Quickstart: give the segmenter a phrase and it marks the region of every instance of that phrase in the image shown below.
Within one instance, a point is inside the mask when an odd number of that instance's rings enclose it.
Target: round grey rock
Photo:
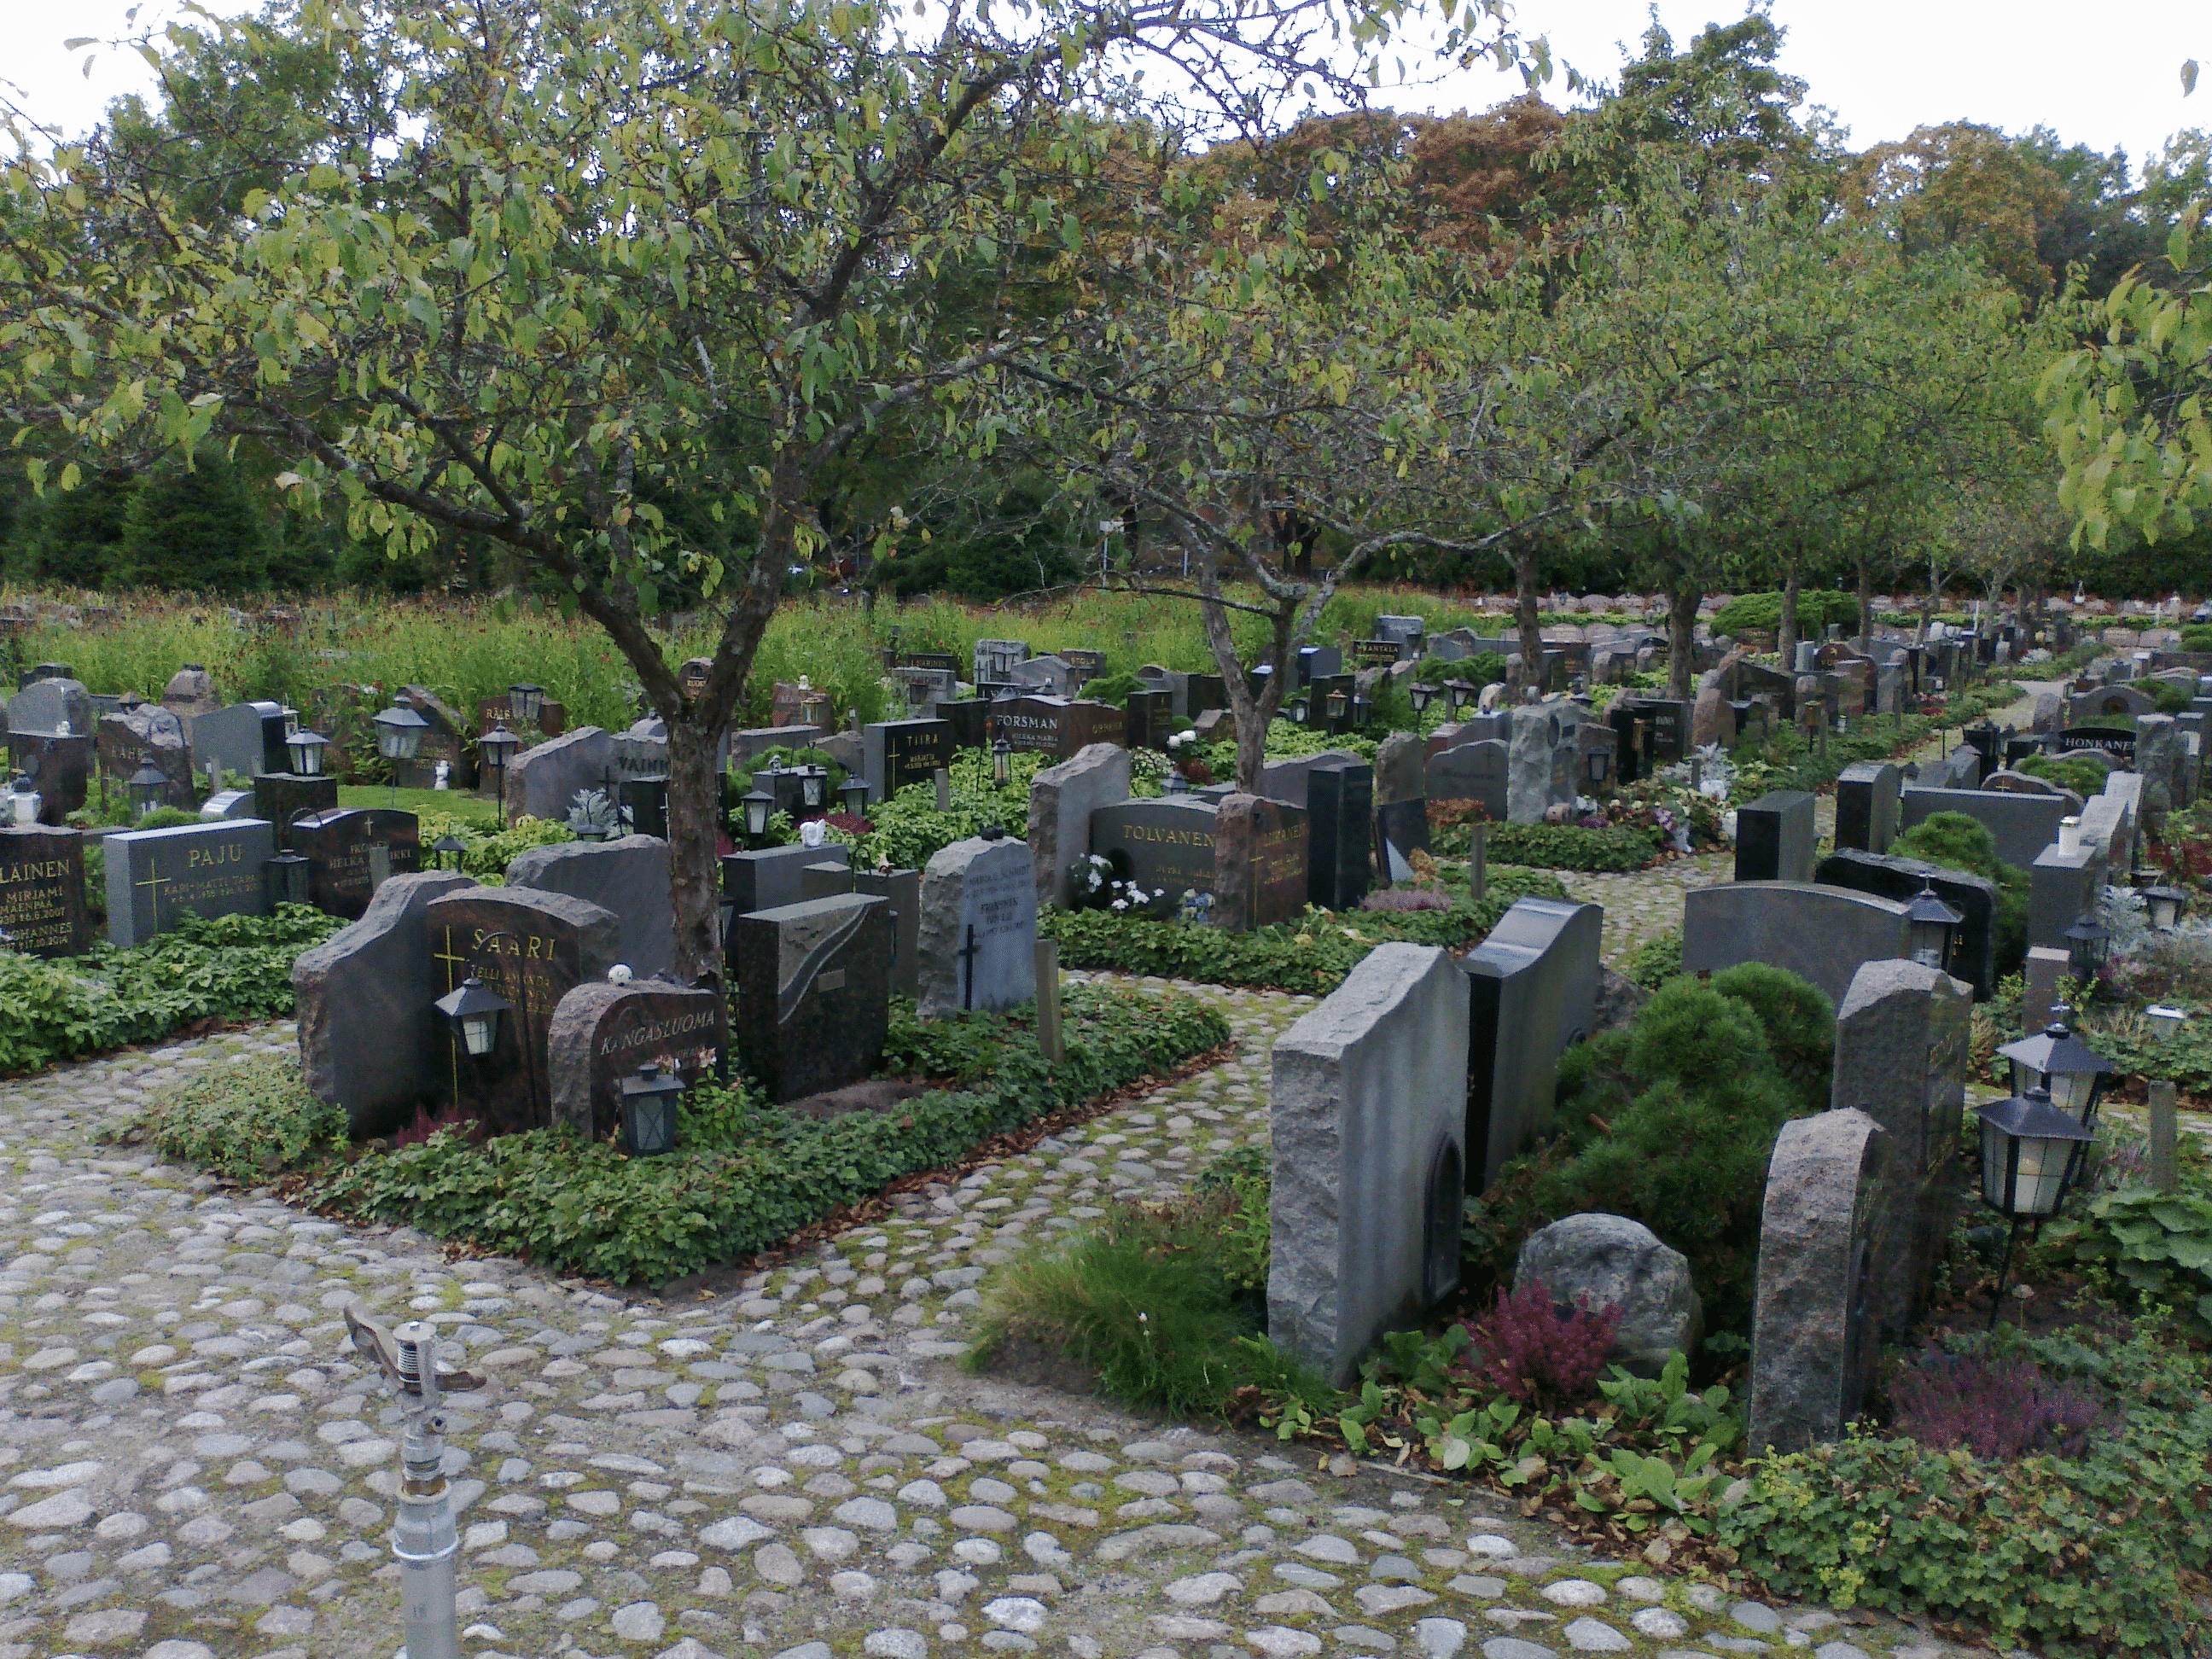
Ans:
[[[1612,1214],[1584,1213],[1565,1218],[1529,1236],[1521,1246],[1515,1274],[1516,1291],[1540,1281],[1556,1306],[1620,1307],[1623,1317],[1607,1358],[1641,1375],[1656,1376],[1672,1352],[1690,1352],[1702,1331],[1702,1310],[1686,1256],[1665,1245],[1641,1223]]]

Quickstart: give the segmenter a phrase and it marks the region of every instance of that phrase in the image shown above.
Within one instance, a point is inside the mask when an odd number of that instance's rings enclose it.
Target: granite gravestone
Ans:
[[[585,1139],[606,1140],[620,1131],[622,1085],[649,1063],[680,1076],[687,1090],[716,1080],[724,1069],[728,1041],[727,1003],[717,988],[694,988],[658,978],[640,978],[619,986],[602,981],[581,983],[561,999],[549,1030],[549,1054],[553,1083],[553,1120]]]
[[[285,740],[290,726],[283,706],[272,702],[255,701],[234,705],[192,718],[188,727],[193,768],[204,773],[211,761],[220,764],[224,771],[251,780],[265,772],[289,772],[291,765]]]
[[[1261,794],[1304,809],[1308,805],[1310,776],[1316,769],[1346,763],[1363,763],[1358,755],[1349,750],[1330,750],[1314,755],[1264,763],[1261,770]]]
[[[1735,874],[1737,882],[1784,880],[1803,883],[1813,879],[1815,837],[1814,795],[1802,791],[1772,792],[1738,809]]]
[[[1124,738],[1125,747],[1164,750],[1175,727],[1172,692],[1162,690],[1133,691],[1127,701]]]
[[[40,678],[23,687],[6,706],[10,734],[90,738],[95,719],[95,707],[91,695],[82,683],[64,676]]]
[[[1059,758],[1064,755],[1071,720],[1072,703],[1064,697],[1036,695],[1001,697],[992,703],[988,724],[992,743],[1003,739],[1014,753],[1035,752]]]
[[[1865,962],[1905,957],[1910,953],[1906,904],[1848,889],[1779,881],[1722,884],[1689,890],[1686,895],[1682,966],[1686,973],[1712,972],[1746,961],[1759,961],[1796,974],[1818,988],[1832,1002],[1841,1000],[1859,967]]]
[[[1926,1304],[1963,1200],[1958,1159],[1972,1029],[1971,1004],[1960,981],[1942,971],[1910,962],[1883,962],[1863,966],[1838,1010],[1831,1105],[1863,1110],[1881,1127],[1889,1146],[1891,1178],[1883,1189],[1889,1206],[1877,1267],[1874,1302],[1884,1341],[1902,1345]]]
[[[1037,908],[1030,851],[1021,841],[977,838],[955,842],[933,854],[924,868],[921,886],[917,1002],[922,1018],[939,1018],[964,1011],[1000,1012],[1031,1000],[1035,995],[1034,960]]]
[[[1037,902],[1067,907],[1073,901],[1072,869],[1076,860],[1091,849],[1090,823],[1097,811],[1130,798],[1131,763],[1128,750],[1117,745],[1102,744],[1088,746],[1069,761],[1040,770],[1032,780],[1026,822],[1026,840],[1031,850]]]
[[[477,774],[462,717],[425,687],[409,684],[398,695],[397,701],[412,708],[426,723],[414,759],[396,764],[396,783],[402,788],[431,789],[436,787],[439,766],[447,767],[447,787],[458,790],[473,788]]]
[[[516,753],[509,759],[504,787],[507,804],[512,813],[556,822],[565,819],[577,791],[602,788],[613,747],[611,734],[597,726],[584,726]]]
[[[1507,820],[1524,823],[1541,823],[1552,807],[1571,804],[1582,784],[1576,772],[1583,710],[1570,702],[1558,700],[1516,708],[1512,712],[1512,735],[1508,751]]]
[[[271,826],[264,821],[248,819],[112,834],[104,839],[109,938],[118,946],[138,945],[172,928],[186,915],[210,917],[234,914],[265,915],[270,908],[264,866],[275,851]]]
[[[2069,853],[2056,843],[2042,850],[2030,868],[2031,890],[2027,939],[2031,957],[2038,947],[2057,951],[2069,950],[2067,931],[2085,915],[2094,915],[2106,882],[2107,855],[2085,836],[2084,843]]]
[[[1866,854],[1846,848],[1820,862],[1815,877],[1817,882],[1908,902],[1925,887],[1963,915],[1954,933],[1948,960],[1942,966],[1970,986],[1973,1000],[1984,1001],[1995,994],[1995,934],[1999,897],[1996,886],[1984,878],[1911,859]]]
[[[1436,800],[1473,800],[1480,804],[1490,821],[1504,822],[1507,811],[1510,750],[1505,742],[1486,738],[1447,749],[1429,757],[1425,771],[1429,799]]]
[[[1355,909],[1370,886],[1373,812],[1373,769],[1363,762],[1344,762],[1314,768],[1308,775],[1307,804],[1310,839],[1309,900],[1317,907],[1335,911]]]
[[[428,872],[396,877],[381,886],[362,917],[329,939],[301,952],[292,969],[302,1069],[311,1093],[346,1111],[349,1135],[357,1139],[384,1134],[406,1121],[426,1100],[455,1100],[459,1061],[432,1003],[447,990],[443,965],[434,959],[425,914],[431,900],[477,884],[457,872]]]
[[[772,1099],[780,1103],[865,1080],[880,1058],[887,1032],[891,934],[887,901],[875,896],[854,893],[759,911],[736,918],[731,939],[737,991],[734,1033],[738,1054]]]
[[[1863,1406],[1881,1343],[1876,1287],[1881,1276],[1887,1138],[1873,1118],[1861,1110],[1832,1110],[1784,1125],[1768,1165],[1757,1271],[1752,1355],[1752,1389],[1748,1450],[1790,1452],[1838,1438]]]
[[[165,708],[185,718],[211,712],[221,706],[221,696],[208,670],[201,664],[186,663],[167,681],[160,701]]]
[[[1426,800],[1413,799],[1385,802],[1375,809],[1376,860],[1385,884],[1390,885],[1415,881],[1418,878],[1411,859],[1414,852],[1428,853],[1430,844]]]
[[[1216,822],[1213,925],[1242,933],[1291,919],[1303,914],[1308,901],[1310,836],[1307,816],[1304,809],[1264,797],[1232,793],[1220,799]]]
[[[1002,685],[1013,688],[1018,695],[1042,695],[1065,698],[1073,696],[1078,679],[1068,662],[1056,653],[1024,659],[1007,666]]]
[[[573,842],[528,848],[508,864],[504,876],[507,887],[565,893],[606,908],[618,919],[617,957],[640,980],[662,976],[672,969],[675,957],[668,842],[654,836],[633,835],[603,842]]]
[[[1352,647],[1352,660],[1356,669],[1387,668],[1399,661],[1402,649],[1396,641],[1381,639],[1354,641]]]
[[[1887,762],[1864,761],[1847,765],[1837,777],[1835,844],[1838,849],[1851,848],[1874,854],[1885,854],[1899,830],[1899,793],[1902,784],[1901,769]]]
[[[1384,803],[1425,798],[1426,744],[1419,733],[1401,732],[1390,733],[1378,744],[1375,769],[1375,796],[1378,807]]]
[[[550,1024],[562,999],[581,982],[601,979],[618,962],[619,920],[600,907],[564,894],[524,889],[468,888],[435,898],[424,908],[424,927],[437,997],[459,989],[471,975],[507,1002],[491,1054],[475,1060],[462,1051],[458,1036],[447,1035],[447,1069],[459,1108],[495,1135],[544,1127],[551,1121],[553,1088],[549,1048]]]
[[[80,955],[90,945],[89,922],[84,882],[82,833],[75,829],[40,827],[0,828],[0,922],[9,936],[9,948],[21,954],[51,958]]]
[[[1419,646],[1425,632],[1426,619],[1418,616],[1401,616],[1383,614],[1376,618],[1375,632],[1377,636],[1400,645]]]
[[[1270,1195],[1269,1333],[1275,1341],[1340,1386],[1352,1378],[1361,1354],[1386,1331],[1417,1326],[1458,1287],[1464,1152],[1459,1133],[1467,1085],[1468,982],[1442,949],[1396,941],[1382,944],[1352,969],[1339,988],[1277,1038],[1273,1050],[1270,1109],[1273,1170]]]
[[[908,785],[929,782],[937,770],[950,767],[954,753],[951,726],[941,720],[922,719],[869,724],[863,729],[863,775],[869,786],[871,801],[884,802]]]
[[[285,773],[264,774],[255,778],[252,785],[253,815],[273,824],[278,848],[292,851],[290,826],[303,815],[311,816],[337,811],[337,779],[329,774],[305,776]]]
[[[1900,797],[1900,830],[1910,830],[1939,811],[1958,811],[1975,819],[1991,831],[1999,860],[2022,869],[2031,866],[2038,854],[2057,839],[2059,820],[2069,815],[2068,802],[2061,797],[1973,789],[1935,789],[1907,787]]]
[[[1026,641],[998,639],[978,639],[971,652],[971,680],[981,695],[988,697],[1000,686],[1009,684],[1012,669],[1030,659],[1031,648]]]
[[[938,702],[933,706],[933,714],[949,726],[954,749],[981,750],[989,747],[989,716],[993,703],[981,697]]]
[[[1159,896],[1147,903],[1155,915],[1173,915],[1188,893],[1211,894],[1215,878],[1216,803],[1198,796],[1182,795],[1125,801],[1095,811],[1090,820],[1091,853],[1108,859],[1116,875]]]
[[[1486,939],[1459,964],[1471,981],[1465,1126],[1467,1191],[1472,1195],[1486,1189],[1504,1164],[1550,1129],[1559,1060],[1569,1047],[1589,1036],[1599,981],[1599,947],[1604,912],[1600,905],[1523,897],[1516,901]]]
[[[730,854],[721,859],[723,896],[733,903],[735,915],[779,908],[801,902],[805,896],[803,871],[810,864],[836,858],[849,862],[850,848],[843,844],[826,842],[822,847],[811,848],[798,844]]]
[[[421,867],[419,823],[414,813],[387,808],[340,809],[300,818],[288,826],[290,849],[307,859],[308,902],[325,913],[354,921],[365,914],[379,879],[375,864],[383,864],[383,876],[417,872]]]
[[[41,796],[39,821],[48,826],[60,826],[68,815],[85,807],[94,748],[91,736],[37,735],[16,732],[9,737],[15,770],[29,777],[33,789]]]
[[[94,751],[108,790],[135,805],[135,799],[126,793],[129,783],[142,767],[150,763],[165,780],[158,805],[187,811],[198,804],[197,783],[182,723],[174,713],[155,705],[141,704],[131,711],[102,714],[97,722]]]
[[[890,993],[914,1000],[918,993],[921,871],[911,868],[856,872],[852,877],[852,891],[884,898],[890,907],[890,933],[891,946],[889,980]]]

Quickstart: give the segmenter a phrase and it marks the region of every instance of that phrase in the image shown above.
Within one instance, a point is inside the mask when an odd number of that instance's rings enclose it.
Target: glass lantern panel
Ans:
[[[2048,1081],[2053,1103],[2078,1119],[2083,1117],[2094,1093],[2097,1080],[2096,1074],[2089,1073],[2055,1073],[2049,1075]]]
[[[496,1015],[487,1013],[465,1016],[462,1021],[465,1045],[470,1056],[480,1058],[491,1053],[494,1047],[496,1027]]]
[[[2017,1164],[2014,1176],[2013,1212],[2018,1216],[2043,1217],[2056,1212],[2075,1143],[2025,1135],[2018,1139]]]

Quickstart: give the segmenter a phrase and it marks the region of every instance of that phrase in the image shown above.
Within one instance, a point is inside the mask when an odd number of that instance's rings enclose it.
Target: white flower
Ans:
[[[1111,908],[1117,911],[1125,911],[1129,907],[1127,899],[1116,898],[1111,902]]]

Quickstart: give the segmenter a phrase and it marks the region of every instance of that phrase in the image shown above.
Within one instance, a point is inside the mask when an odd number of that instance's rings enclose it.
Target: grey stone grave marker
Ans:
[[[1294,918],[1304,911],[1309,887],[1310,831],[1307,814],[1302,808],[1267,798],[1233,793],[1220,798],[1217,817],[1213,924],[1232,932],[1245,932]]]
[[[1030,658],[1010,665],[1006,668],[1003,684],[1016,688],[1018,694],[1072,697],[1079,680],[1070,664],[1058,653]]]
[[[104,839],[109,938],[118,946],[138,945],[172,928],[185,914],[210,917],[234,914],[264,915],[269,908],[264,865],[274,852],[271,826],[263,820],[248,819],[111,834]]]
[[[1356,908],[1370,885],[1373,811],[1373,770],[1365,763],[1354,761],[1316,767],[1308,775],[1308,812],[1310,832],[1309,897],[1312,903],[1334,912]]]
[[[187,717],[211,712],[221,707],[221,696],[208,670],[202,665],[186,662],[167,683],[160,698],[162,707],[180,715]]]
[[[1899,767],[1886,762],[1862,761],[1845,767],[1837,779],[1835,846],[1839,849],[1849,848],[1875,854],[1885,854],[1899,830],[1898,817],[1902,775]]]
[[[193,767],[204,772],[210,761],[249,781],[265,772],[289,772],[290,765],[286,743],[287,722],[283,706],[272,702],[257,701],[236,704],[192,718],[188,727]]]
[[[1148,906],[1156,915],[1174,914],[1187,892],[1211,893],[1216,878],[1216,804],[1200,797],[1183,795],[1128,800],[1096,811],[1091,817],[1091,852],[1114,864],[1116,875],[1160,896]]]
[[[801,902],[805,896],[805,867],[812,863],[841,858],[849,863],[850,848],[841,843],[826,842],[813,849],[799,844],[735,853],[722,857],[722,893],[735,903],[737,914],[783,907]]]
[[[386,875],[418,872],[421,867],[419,824],[415,813],[390,808],[343,808],[298,819],[288,826],[291,850],[308,858],[308,902],[326,913],[356,921],[366,913],[375,885],[374,848],[382,848]]]
[[[632,835],[603,842],[573,842],[528,848],[508,864],[505,874],[509,889],[533,889],[568,894],[606,908],[618,919],[617,957],[640,980],[662,976],[672,969],[675,956],[667,842],[653,836]]]
[[[852,883],[853,891],[884,898],[890,907],[890,936],[893,945],[889,976],[890,992],[912,1000],[917,999],[921,872],[915,868],[855,872]]]
[[[1319,754],[1263,763],[1261,770],[1261,795],[1304,809],[1309,806],[1309,778],[1314,769],[1347,762],[1360,763],[1360,757],[1352,751],[1330,750]]]
[[[1415,881],[1417,876],[1410,859],[1413,853],[1430,850],[1426,799],[1415,799],[1389,801],[1375,808],[1375,831],[1377,865],[1387,884]]]
[[[1507,820],[1527,824],[1541,822],[1551,806],[1571,803],[1579,791],[1580,781],[1575,775],[1582,711],[1573,703],[1557,700],[1515,708],[1508,761]]]
[[[1815,878],[1820,884],[1857,890],[1908,903],[1925,885],[1962,915],[1946,969],[1970,985],[1973,1001],[1988,1000],[1995,988],[1995,929],[1999,896],[1994,885],[1984,878],[1915,860],[1844,849],[1820,863]]]
[[[509,759],[505,790],[510,811],[553,822],[564,820],[577,791],[602,787],[613,748],[611,734],[597,726],[584,726],[516,753]]]
[[[887,1032],[890,937],[888,902],[876,896],[854,893],[763,910],[737,917],[732,935],[737,988],[734,1033],[738,1054],[774,1100],[781,1103],[846,1086],[867,1078],[880,1057]]]
[[[942,1018],[964,1011],[1000,1012],[1030,1000],[1034,994],[1034,943],[1036,934],[1036,901],[1030,848],[1018,841],[975,838],[953,843],[933,854],[923,870],[920,897],[921,920],[918,942],[919,1011],[924,1018]]]
[[[86,805],[94,739],[88,732],[83,735],[42,735],[12,732],[9,738],[15,770],[29,776],[33,788],[42,798],[39,816],[41,823],[59,827],[68,815]]]
[[[1686,892],[1682,951],[1685,972],[1714,971],[1746,961],[1762,962],[1796,974],[1820,989],[1833,1003],[1841,1000],[1862,963],[1904,957],[1910,952],[1905,904],[1846,889],[1801,883],[1721,884]]]
[[[1768,793],[1738,809],[1735,874],[1737,882],[1782,880],[1805,882],[1813,879],[1815,837],[1814,797],[1805,791],[1784,791]]]
[[[134,711],[102,714],[97,724],[94,750],[108,789],[122,799],[130,799],[125,787],[143,765],[150,761],[166,780],[160,805],[187,811],[198,804],[197,781],[183,725],[175,713],[152,704],[140,704]]]
[[[1973,789],[1942,789],[1908,787],[1901,793],[1900,829],[1908,831],[1939,811],[1958,811],[1975,819],[1991,831],[2000,860],[2022,869],[2030,867],[2042,850],[2057,841],[2060,819],[2069,815],[2068,802],[2061,797]]]
[[[1038,904],[1069,905],[1073,894],[1071,871],[1075,860],[1091,849],[1091,823],[1096,812],[1130,798],[1130,757],[1126,748],[1100,743],[1085,747],[1072,759],[1039,771],[1032,780],[1025,833],[1032,857],[1034,881]]]
[[[2106,857],[2085,833],[2083,844],[2071,853],[2063,852],[2056,842],[2039,854],[2030,868],[2030,910],[2028,936],[2031,956],[2037,946],[2063,952],[2069,947],[2066,933],[2083,915],[2094,913],[2107,874]]]
[[[70,735],[88,738],[92,735],[95,716],[94,700],[82,683],[64,677],[42,678],[22,688],[6,705],[9,732],[41,736]]]
[[[21,954],[51,958],[81,955],[90,944],[88,909],[84,885],[83,835],[75,829],[40,827],[0,828],[0,923],[11,937],[9,948]]]
[[[1430,799],[1439,800],[1474,800],[1481,804],[1492,821],[1504,822],[1509,800],[1510,750],[1508,744],[1491,738],[1461,744],[1429,757],[1426,775]]]
[[[717,1080],[726,1068],[728,1029],[726,1001],[716,988],[693,988],[659,978],[641,978],[619,986],[601,981],[582,982],[562,997],[549,1029],[549,1051],[553,1085],[552,1119],[586,1139],[605,1140],[620,1130],[622,1085],[649,1063],[680,1075],[687,1089]]]
[[[1467,1189],[1470,1194],[1485,1190],[1504,1164],[1551,1127],[1559,1060],[1569,1047],[1588,1036],[1599,981],[1599,952],[1603,913],[1600,905],[1523,897],[1516,901],[1482,944],[1459,964],[1471,981],[1464,1138]]]

